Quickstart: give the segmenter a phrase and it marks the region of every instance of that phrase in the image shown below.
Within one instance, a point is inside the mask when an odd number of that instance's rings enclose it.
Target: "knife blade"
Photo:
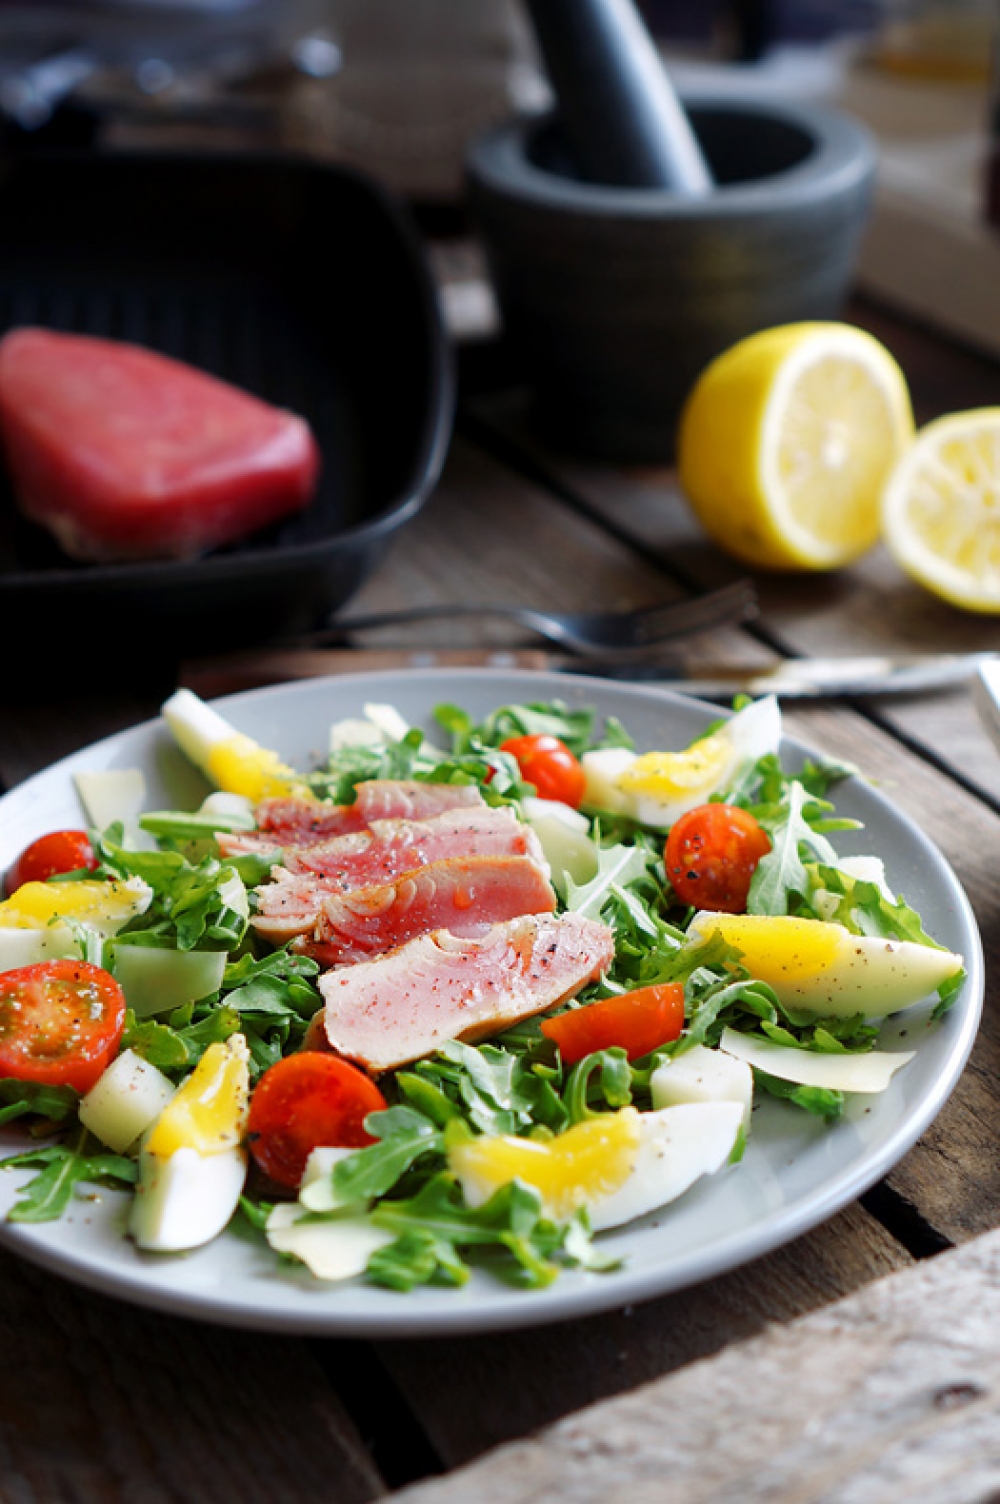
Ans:
[[[554,654],[542,649],[424,649],[402,650],[274,648],[260,648],[191,661],[182,666],[182,682],[208,696],[306,677],[392,669],[439,667],[518,668],[653,683],[706,700],[728,700],[738,693],[801,698],[856,694],[919,692],[951,686],[972,677],[981,663],[1000,662],[996,654],[897,656],[786,660],[769,669],[726,666],[689,672],[676,661],[624,665]]]
[[[980,720],[996,746],[1000,749],[1000,658],[993,658],[985,661],[979,665],[972,682],[973,698]]]
[[[600,660],[563,662],[563,671],[659,682],[676,691],[703,699],[729,699],[740,692],[755,696],[774,694],[782,698],[852,697],[885,694],[925,693],[952,687],[971,680],[982,665],[998,660],[994,653],[816,657],[788,659],[768,668],[722,665],[717,666],[692,665],[690,670],[677,663],[632,664],[620,669]]]

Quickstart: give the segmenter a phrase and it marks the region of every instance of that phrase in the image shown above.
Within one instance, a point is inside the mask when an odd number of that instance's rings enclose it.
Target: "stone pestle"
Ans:
[[[713,192],[712,174],[651,36],[633,0],[525,0],[555,98],[561,129],[581,176],[588,181],[623,187],[666,189],[683,196],[699,197]]]

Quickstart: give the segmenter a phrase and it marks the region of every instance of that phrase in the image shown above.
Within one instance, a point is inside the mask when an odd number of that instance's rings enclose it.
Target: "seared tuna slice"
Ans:
[[[348,964],[399,946],[415,936],[440,927],[468,933],[469,928],[524,914],[554,911],[556,896],[543,869],[528,857],[473,857],[450,858],[407,872],[388,883],[368,886],[345,893],[324,892],[319,911],[311,930],[311,943],[303,948],[326,965]],[[257,932],[273,943],[283,943],[287,936],[287,917],[259,912],[252,919]]]
[[[377,1074],[427,1056],[449,1038],[471,1042],[500,1032],[513,1023],[556,1006],[607,970],[615,955],[612,929],[599,922],[569,912],[561,915],[524,915],[492,926],[481,935],[460,937],[443,929],[427,933],[382,956],[322,974],[317,983],[325,999],[325,1030],[330,1045],[336,1052]]]
[[[375,820],[369,829],[285,853],[285,865],[290,873],[312,874],[332,889],[346,891],[370,884],[388,881],[401,874],[437,861],[460,856],[530,856],[544,868],[546,864],[539,840],[530,826],[520,821],[512,809],[483,807],[453,810],[426,820]]]
[[[347,805],[328,804],[318,800],[289,797],[272,798],[261,802],[255,811],[258,829],[253,833],[218,836],[220,848],[226,857],[251,852],[261,853],[296,850],[349,833],[364,830],[375,820],[388,819],[420,820],[430,818],[451,809],[483,807],[484,802],[478,786],[399,780],[370,780],[357,785],[355,802]]]

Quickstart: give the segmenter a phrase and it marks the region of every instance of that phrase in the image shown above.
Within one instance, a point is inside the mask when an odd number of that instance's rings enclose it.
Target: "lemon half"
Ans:
[[[964,609],[984,613],[1000,613],[1000,407],[952,413],[925,425],[895,469],[884,496],[883,527],[886,544],[902,569],[931,592]]]
[[[747,337],[716,358],[697,379],[681,414],[678,437],[679,481],[703,527],[725,551],[752,565],[775,569],[826,570],[838,568],[865,553],[879,538],[882,494],[886,481],[915,431],[906,378],[891,353],[873,336],[848,324],[815,322],[777,326]]]

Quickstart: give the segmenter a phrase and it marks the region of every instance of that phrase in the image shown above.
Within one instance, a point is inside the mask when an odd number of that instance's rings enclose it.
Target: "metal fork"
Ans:
[[[750,580],[739,580],[722,588],[681,601],[620,612],[565,613],[521,605],[435,604],[333,619],[327,627],[300,640],[305,646],[327,646],[345,641],[358,632],[374,628],[434,620],[493,617],[514,620],[540,636],[574,654],[625,661],[646,658],[658,644],[723,625],[746,621],[757,614],[756,590]]]

